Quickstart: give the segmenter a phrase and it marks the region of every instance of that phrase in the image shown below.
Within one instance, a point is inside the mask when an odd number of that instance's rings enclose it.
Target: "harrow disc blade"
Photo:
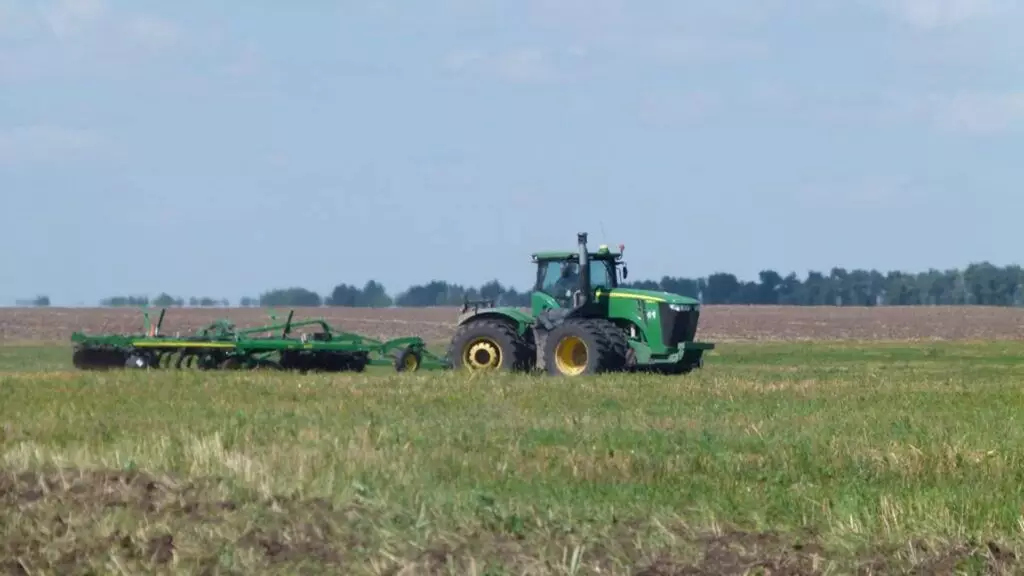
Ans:
[[[84,370],[102,370],[123,368],[127,360],[127,355],[121,350],[110,348],[78,348],[73,353],[72,360],[73,364],[77,369]]]

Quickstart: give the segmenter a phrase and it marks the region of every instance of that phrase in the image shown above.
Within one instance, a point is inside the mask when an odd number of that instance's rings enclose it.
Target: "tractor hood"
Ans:
[[[663,302],[669,304],[695,306],[699,306],[700,302],[696,299],[663,291],[647,290],[618,287],[610,290],[598,289],[596,293],[597,298],[607,297],[614,298],[618,298],[635,299],[658,302]]]

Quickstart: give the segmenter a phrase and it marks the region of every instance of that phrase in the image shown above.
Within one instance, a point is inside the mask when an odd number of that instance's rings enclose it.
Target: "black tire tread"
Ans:
[[[624,331],[610,320],[596,320],[595,323],[604,333],[609,343],[610,353],[605,356],[608,366],[608,371],[621,371],[625,368],[627,351],[629,350],[628,340]]]
[[[556,331],[568,326],[578,327],[578,331],[584,333],[596,344],[598,361],[596,373],[616,372],[624,369],[628,343],[622,331],[612,321],[604,319],[580,318],[566,320]],[[550,358],[549,363],[554,361]]]
[[[408,356],[414,356],[416,359],[416,367],[412,370],[417,372],[422,361],[422,354],[410,348],[403,348],[394,358],[393,366],[397,372],[406,372],[405,361]]]
[[[510,345],[513,360],[512,369],[516,371],[525,371],[531,369],[533,357],[533,350],[525,336],[520,336],[509,322],[493,318],[482,318],[468,321],[459,327],[451,339],[447,354],[450,361],[454,364],[461,359],[461,350],[456,350],[456,344],[463,341],[470,334],[480,331],[485,328],[498,332]]]

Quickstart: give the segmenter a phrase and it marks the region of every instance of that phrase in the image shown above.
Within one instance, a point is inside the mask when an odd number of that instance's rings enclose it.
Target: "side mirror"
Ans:
[[[628,268],[624,265],[622,269],[622,277],[624,280],[628,278]]]

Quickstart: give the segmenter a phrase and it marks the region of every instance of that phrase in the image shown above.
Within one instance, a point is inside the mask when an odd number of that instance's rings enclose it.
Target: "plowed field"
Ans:
[[[888,307],[866,308],[745,306],[705,306],[698,338],[713,341],[875,340],[937,340],[1024,339],[1024,309],[979,307]],[[142,330],[142,317],[138,309],[66,308],[35,309],[27,308],[0,308],[0,342],[66,342],[73,331],[104,332],[132,332]],[[321,317],[342,329],[376,337],[420,336],[430,341],[447,339],[453,331],[457,308],[393,309],[311,308],[296,310],[295,318]],[[267,310],[233,308],[229,309],[169,309],[163,327],[164,334],[191,331],[219,318],[228,318],[242,328],[268,323]]]

